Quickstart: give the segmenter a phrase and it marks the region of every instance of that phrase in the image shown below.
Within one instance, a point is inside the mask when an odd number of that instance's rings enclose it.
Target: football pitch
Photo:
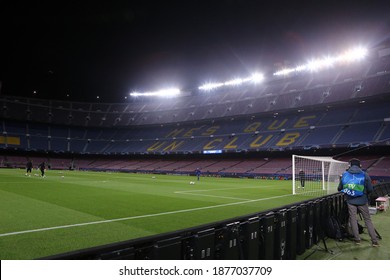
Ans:
[[[34,259],[61,253],[178,230],[258,212],[309,199],[308,197],[292,195],[291,181],[204,177],[197,181],[195,177],[186,176],[116,173],[104,172],[70,171],[47,170],[47,178],[41,178],[35,170],[31,176],[25,176],[25,171],[21,169],[0,169],[0,259]],[[196,184],[189,184],[192,180]]]

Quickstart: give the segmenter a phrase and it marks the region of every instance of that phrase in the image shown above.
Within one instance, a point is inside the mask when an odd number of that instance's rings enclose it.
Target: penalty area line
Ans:
[[[276,199],[289,196],[293,196],[293,194],[287,194],[285,195],[278,196],[256,199],[252,200],[235,202],[229,203],[203,207],[187,209],[166,212],[136,216],[126,217],[113,219],[82,223],[73,224],[58,226],[43,228],[27,230],[14,232],[4,233],[0,234],[0,237],[4,237],[8,236],[25,234],[39,232],[54,230],[86,226],[117,222],[146,218],[162,216],[175,214],[182,213],[198,211],[217,208],[230,206],[244,204],[266,200]]]

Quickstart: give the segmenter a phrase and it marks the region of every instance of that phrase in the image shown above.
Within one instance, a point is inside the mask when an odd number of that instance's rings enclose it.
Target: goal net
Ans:
[[[318,197],[337,192],[340,176],[348,168],[348,164],[349,163],[335,160],[331,157],[309,156],[292,155],[292,182],[293,194],[295,194]]]

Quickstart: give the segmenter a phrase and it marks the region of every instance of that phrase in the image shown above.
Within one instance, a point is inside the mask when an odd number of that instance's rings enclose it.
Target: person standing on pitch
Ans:
[[[45,166],[45,162],[42,162],[39,166],[39,168],[41,172],[41,175],[44,179],[45,175],[45,171],[46,167]]]
[[[31,172],[32,172],[33,165],[31,160],[28,160],[27,164],[26,165],[26,174],[24,175],[28,176],[31,176]]]
[[[199,168],[197,168],[195,172],[195,174],[197,178],[198,182],[200,179],[201,172]]]
[[[300,180],[300,184],[303,189],[305,188],[305,173],[303,169],[300,169],[299,173],[298,174]]]
[[[368,204],[368,195],[373,191],[373,187],[371,183],[371,179],[369,175],[361,169],[361,165],[360,160],[354,158],[349,161],[349,168],[342,174],[338,188],[338,190],[344,193],[348,208],[349,218],[355,242],[355,244],[360,245],[361,240],[359,235],[357,218],[357,214],[360,213],[363,217],[364,221],[369,233],[373,247],[378,247],[379,245],[377,236],[369,213]]]

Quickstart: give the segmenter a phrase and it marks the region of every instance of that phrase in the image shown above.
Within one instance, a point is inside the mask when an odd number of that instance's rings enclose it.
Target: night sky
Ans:
[[[254,72],[271,73],[279,69],[277,65],[294,66],[312,58],[328,54],[335,54],[357,45],[371,47],[389,39],[390,32],[390,1],[272,1],[232,0],[132,1],[113,0],[108,1],[11,1],[0,5],[0,29],[1,47],[0,66],[1,94],[52,99],[95,101],[99,95],[99,102],[125,102],[124,97],[133,91],[144,92],[169,87],[191,90],[207,82],[224,81],[239,77],[246,77]]]

